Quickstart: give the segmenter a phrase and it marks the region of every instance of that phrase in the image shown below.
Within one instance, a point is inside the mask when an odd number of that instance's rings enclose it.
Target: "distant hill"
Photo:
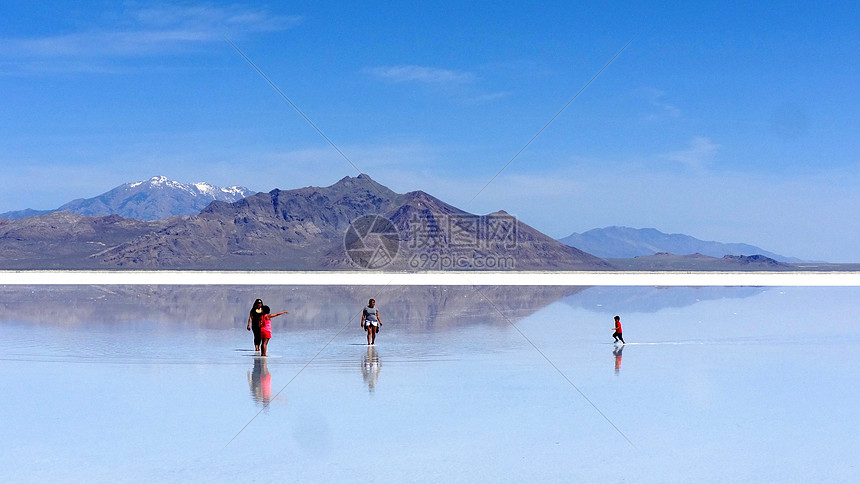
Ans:
[[[751,245],[740,243],[725,243],[700,240],[690,236],[681,234],[667,234],[652,228],[637,229],[628,227],[613,226],[605,228],[595,229],[582,233],[574,233],[558,241],[603,258],[628,258],[652,255],[660,252],[682,255],[697,253],[713,257],[722,257],[726,255],[762,255],[781,262],[803,262],[799,259],[782,256]]]
[[[161,229],[171,223],[171,219],[156,221],[145,221],[123,218],[116,215],[100,217],[86,216],[69,212],[54,212],[49,214],[13,220],[0,219],[0,269],[14,270],[35,269],[89,269],[106,268],[90,257],[95,253],[127,241]]]
[[[187,184],[174,181],[162,176],[157,176],[144,181],[124,184],[93,198],[73,200],[54,210],[36,210],[28,209],[0,214],[0,218],[17,219],[63,211],[92,216],[118,215],[122,217],[147,221],[163,219],[179,215],[196,215],[213,201],[233,202],[255,193],[247,188],[235,186],[223,188],[203,182]]]
[[[23,210],[11,211],[3,213],[0,213],[0,218],[13,219],[18,219],[48,214],[52,213],[57,210],[37,210],[28,208]]]
[[[795,264],[780,262],[768,257],[760,255],[744,256],[726,255],[722,257],[713,257],[697,253],[693,254],[679,255],[662,252],[648,256],[639,256],[632,258],[612,258],[606,259],[614,266],[621,270],[640,271],[782,271],[799,269]]]

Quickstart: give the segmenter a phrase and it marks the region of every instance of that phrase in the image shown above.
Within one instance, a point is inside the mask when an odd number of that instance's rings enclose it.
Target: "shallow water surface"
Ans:
[[[0,459],[0,478],[5,482],[162,481],[451,482],[597,481],[601,482],[858,481],[858,392],[860,327],[853,316],[858,308],[859,288],[399,287],[101,287],[0,287],[0,381],[4,399],[0,429],[5,444]],[[259,296],[276,311],[291,311],[276,319],[268,358],[256,357],[245,324],[250,303]],[[356,315],[369,296],[377,299],[384,323],[375,346],[367,347]],[[628,346],[611,345],[612,318],[621,315]]]

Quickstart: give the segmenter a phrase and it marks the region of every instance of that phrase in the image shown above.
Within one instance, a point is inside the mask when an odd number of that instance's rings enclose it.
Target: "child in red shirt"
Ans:
[[[271,318],[288,313],[288,311],[284,311],[273,314],[270,314],[271,310],[269,306],[264,305],[262,309],[261,326],[260,331],[262,339],[261,344],[261,356],[267,356],[267,347],[268,343],[271,338]]]
[[[622,334],[622,327],[620,321],[620,316],[615,316],[614,318],[615,322],[615,326],[613,336],[615,344],[620,340],[623,346],[625,343]]]

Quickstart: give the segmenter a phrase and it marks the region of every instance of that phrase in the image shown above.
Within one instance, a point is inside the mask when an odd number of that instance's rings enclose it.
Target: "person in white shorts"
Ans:
[[[382,323],[378,308],[375,307],[375,299],[370,299],[367,306],[362,310],[361,325],[364,328],[367,334],[367,345],[374,345],[377,332]]]

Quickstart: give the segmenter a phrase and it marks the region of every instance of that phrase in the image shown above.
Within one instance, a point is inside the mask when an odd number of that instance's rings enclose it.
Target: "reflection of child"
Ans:
[[[615,373],[617,376],[620,372],[622,360],[623,345],[620,347],[616,346],[613,350],[613,354],[615,357]]]
[[[267,367],[266,359],[256,358],[254,362],[253,372],[248,372],[248,380],[254,400],[261,404],[265,407],[268,406],[271,400],[271,376]]]
[[[624,341],[622,334],[622,327],[620,321],[620,316],[615,316],[614,318],[615,322],[615,326],[613,336],[615,344],[620,340],[622,344],[626,344]]]
[[[267,372],[261,375],[260,384],[260,390],[263,403],[267,405],[271,399],[271,374]]]
[[[261,346],[261,356],[267,356],[267,347],[268,343],[271,338],[271,318],[288,313],[288,311],[284,311],[273,314],[270,314],[271,310],[269,306],[262,306],[261,328],[260,331],[262,339]]]

